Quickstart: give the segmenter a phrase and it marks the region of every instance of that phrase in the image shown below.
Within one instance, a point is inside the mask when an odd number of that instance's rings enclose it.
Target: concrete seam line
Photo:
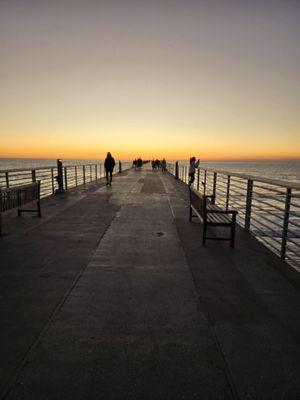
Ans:
[[[9,394],[19,374],[23,368],[29,355],[36,349],[42,338],[43,338],[54,319],[65,303],[72,292],[93,258],[95,253],[106,233],[109,229],[117,214],[121,207],[118,207],[113,216],[110,220],[98,241],[94,251],[92,253],[88,259],[88,261],[85,266],[81,269],[73,281],[70,287],[62,298],[58,302],[49,318],[49,319],[35,339],[29,347],[20,361],[19,366],[17,366],[13,373],[1,395],[1,399],[5,399]],[[75,204],[82,199],[87,197],[87,194],[84,194],[79,200],[74,202],[70,206]],[[132,185],[132,187],[136,184],[140,177],[138,177]],[[126,196],[127,197],[131,194],[130,189]]]
[[[65,303],[74,289],[80,279],[90,263],[99,245],[116,216],[119,209],[114,212],[114,214],[98,241],[94,251],[88,259],[88,261],[79,272],[73,281],[70,287],[66,292],[64,296],[58,302],[54,308],[47,322],[41,330],[36,338],[29,347],[20,361],[19,365],[12,374],[11,378],[9,378],[6,387],[3,391],[1,395],[1,399],[5,399],[9,394],[19,374],[25,365],[28,357],[37,347],[41,340],[44,336],[52,323],[54,319]]]
[[[160,175],[160,178],[162,182],[166,192],[166,195],[168,202],[173,218],[174,220],[175,218],[175,214],[172,206],[170,200],[167,190],[167,187],[164,181]]]
[[[195,299],[198,310],[200,311],[199,305],[201,302],[208,323],[208,327],[216,347],[221,356],[224,366],[225,377],[230,389],[232,396],[234,400],[239,400],[239,396],[234,381],[232,372],[224,354],[216,332],[212,325],[212,321],[211,320],[210,315],[205,305],[200,299],[196,289],[194,281],[192,272],[191,272],[189,263],[187,255],[179,235],[178,228],[175,222],[175,226],[180,244],[186,260],[186,263],[189,268],[196,295],[196,299]],[[171,208],[171,203],[168,195],[169,204]]]
[[[211,333],[212,338],[218,351],[220,354],[224,364],[224,367],[225,377],[229,386],[232,395],[234,400],[238,400],[240,399],[236,387],[230,367],[223,352],[222,347],[218,339],[217,333],[213,327],[211,318],[209,312],[206,307],[204,303],[200,300],[200,297],[197,292],[195,287],[195,290],[197,294],[196,299],[196,305],[200,312],[199,306],[200,302],[202,304],[204,312],[208,322],[208,326]],[[188,266],[190,267],[187,258],[186,253],[183,247],[184,246],[182,246]],[[194,285],[194,281],[192,273],[191,272],[192,279]],[[180,242],[181,244],[181,239]]]

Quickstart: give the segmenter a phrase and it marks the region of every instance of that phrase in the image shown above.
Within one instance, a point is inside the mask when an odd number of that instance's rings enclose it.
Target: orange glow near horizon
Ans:
[[[267,0],[252,3],[196,0],[158,2],[137,2],[133,0],[123,0],[119,2],[95,2],[75,1],[71,8],[64,2],[43,2],[15,0],[0,3],[0,42],[1,52],[0,75],[0,157],[83,159],[103,159],[109,150],[117,159],[145,158],[187,159],[192,155],[204,160],[279,159],[300,159],[300,83],[299,79],[300,57],[298,38],[300,22],[300,2],[280,2],[271,9]]]
[[[10,148],[1,148],[0,158],[19,158],[64,159],[81,159],[90,160],[105,159],[107,151],[110,151],[116,159],[125,160],[132,160],[140,156],[142,159],[165,158],[168,160],[187,160],[193,155],[202,160],[261,160],[300,159],[300,152],[267,152],[263,151],[257,152],[244,151],[238,150],[234,152],[220,152],[198,151],[194,148],[178,151],[169,151],[161,149],[157,149],[157,151],[146,151],[142,148],[131,151],[126,151],[119,147],[109,146],[104,150],[77,149],[76,147],[69,147],[68,149],[58,148],[28,147],[19,147],[15,146]]]

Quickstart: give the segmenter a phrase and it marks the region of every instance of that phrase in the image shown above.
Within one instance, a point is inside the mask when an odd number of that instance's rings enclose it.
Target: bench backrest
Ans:
[[[0,189],[0,211],[4,211],[18,207],[35,200],[38,200],[40,197],[40,180],[29,184],[2,189]]]
[[[215,201],[214,200],[214,196],[208,196],[204,195],[197,191],[192,188],[190,188],[190,205],[193,206],[194,210],[204,219],[206,219],[207,206]]]

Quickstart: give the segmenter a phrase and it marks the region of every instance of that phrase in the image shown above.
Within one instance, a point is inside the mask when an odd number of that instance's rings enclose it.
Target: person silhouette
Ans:
[[[110,152],[108,152],[104,164],[105,169],[106,173],[106,186],[110,185],[111,186],[112,179],[112,175],[115,165],[115,161]]]
[[[200,160],[198,159],[197,163],[195,157],[191,157],[190,159],[189,172],[189,182],[188,184],[190,187],[193,183],[195,179],[195,169],[198,168]]]

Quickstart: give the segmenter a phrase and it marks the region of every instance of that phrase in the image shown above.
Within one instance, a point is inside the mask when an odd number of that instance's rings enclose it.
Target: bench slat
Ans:
[[[210,223],[214,223],[231,224],[232,220],[232,218],[227,215],[209,213],[208,211],[207,216],[207,222]]]

